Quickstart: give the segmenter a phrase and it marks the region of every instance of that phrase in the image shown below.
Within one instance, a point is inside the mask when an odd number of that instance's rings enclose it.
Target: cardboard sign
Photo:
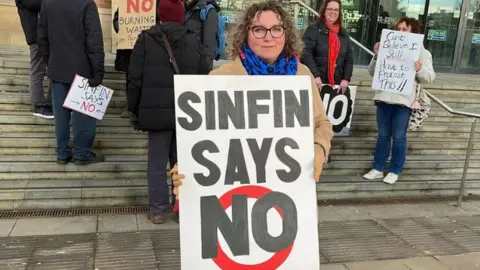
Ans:
[[[350,127],[353,115],[355,98],[356,98],[357,86],[348,86],[347,91],[343,94],[338,92],[339,85],[333,87],[327,84],[322,86],[320,94],[326,111],[327,116],[333,126],[334,136],[349,136]]]
[[[117,49],[132,49],[140,33],[144,30],[150,29],[156,22],[156,0],[119,0],[119,13],[118,20],[119,28]]]
[[[380,47],[376,63],[375,72],[372,83],[372,89],[395,93],[408,96],[412,93],[414,85],[416,72],[414,62],[418,60],[421,52],[424,35],[410,33],[383,29],[380,43]]]
[[[63,107],[73,110],[100,120],[102,119],[110,101],[113,95],[114,91],[104,86],[100,85],[94,88],[88,86],[88,79],[78,75],[76,75],[70,89],[64,102]]]
[[[174,75],[175,91],[179,173],[186,175],[180,190],[180,216],[181,270],[238,269],[271,269],[287,270],[299,268],[313,270],[320,269],[314,172],[314,149],[311,80],[309,76],[208,76]]]

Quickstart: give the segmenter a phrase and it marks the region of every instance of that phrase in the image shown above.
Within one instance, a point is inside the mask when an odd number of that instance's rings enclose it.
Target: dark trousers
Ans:
[[[43,83],[44,77],[46,73],[46,66],[47,64],[44,58],[39,51],[38,44],[34,43],[35,44],[30,45],[30,63],[29,86],[29,90],[31,102],[33,106],[39,106],[37,107],[46,106],[50,106],[52,102],[51,91],[50,85],[46,97],[44,92]]]
[[[164,131],[158,132],[148,131],[148,156],[147,173],[148,187],[149,207],[151,215],[154,216],[162,215],[167,212],[169,204],[169,187],[167,181],[166,167],[169,160],[171,168],[176,162],[176,139],[174,131]],[[176,203],[174,195],[172,204]]]
[[[64,159],[72,156],[72,150],[69,145],[70,135],[70,119],[72,119],[72,124],[74,137],[73,144],[75,151],[74,155],[76,159],[84,160],[90,157],[96,133],[96,119],[83,114],[63,107],[64,102],[71,85],[68,83],[63,83],[55,81],[51,81],[52,93],[52,99],[53,111],[55,118],[55,131],[57,143],[56,150],[57,158]]]

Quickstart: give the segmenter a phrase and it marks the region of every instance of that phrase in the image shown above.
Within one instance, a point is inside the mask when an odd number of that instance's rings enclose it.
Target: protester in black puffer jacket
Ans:
[[[148,132],[148,158],[147,173],[149,196],[149,204],[151,221],[156,224],[164,223],[169,206],[169,193],[165,168],[168,162],[170,149],[175,147],[175,118],[174,95],[174,82],[173,77],[175,73],[162,37],[162,32],[165,33],[177,62],[181,74],[208,74],[209,70],[200,41],[196,39],[194,35],[181,24],[184,16],[184,9],[180,0],[161,0],[158,9],[159,18],[161,22],[139,35],[130,58],[127,95],[128,109],[132,114],[132,123],[136,129]]]

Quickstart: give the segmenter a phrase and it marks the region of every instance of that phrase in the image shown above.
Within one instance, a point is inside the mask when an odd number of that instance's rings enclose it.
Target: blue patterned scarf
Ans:
[[[297,75],[298,61],[295,57],[288,58],[285,52],[280,55],[276,63],[272,64],[273,65],[268,64],[257,56],[246,44],[244,44],[240,53],[240,58],[244,67],[249,75]]]

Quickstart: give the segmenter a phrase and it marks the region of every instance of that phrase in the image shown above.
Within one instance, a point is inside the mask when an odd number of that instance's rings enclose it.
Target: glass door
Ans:
[[[469,0],[467,4],[466,18],[466,25],[463,37],[462,36],[462,41],[459,45],[461,49],[461,57],[459,57],[459,60],[457,72],[462,73],[480,73],[480,0]]]

